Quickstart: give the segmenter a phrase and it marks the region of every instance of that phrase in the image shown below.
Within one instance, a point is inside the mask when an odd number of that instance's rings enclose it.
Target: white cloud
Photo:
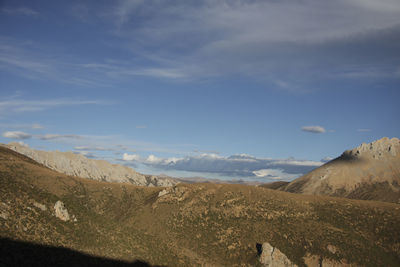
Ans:
[[[2,134],[3,137],[15,139],[27,139],[32,137],[32,135],[24,132],[18,131],[7,131]]]
[[[147,163],[153,164],[157,164],[163,162],[163,159],[157,157],[153,155],[149,155],[147,159],[146,160]]]
[[[140,156],[135,154],[130,154],[124,153],[123,156],[123,160],[126,161],[140,161],[142,160]]]
[[[283,170],[279,169],[262,169],[254,171],[253,170],[253,174],[260,178],[268,178],[274,180],[290,180],[295,178],[301,175],[302,174],[288,174],[283,172]]]
[[[302,129],[302,131],[314,133],[324,133],[327,131],[321,126],[304,126],[300,129]]]

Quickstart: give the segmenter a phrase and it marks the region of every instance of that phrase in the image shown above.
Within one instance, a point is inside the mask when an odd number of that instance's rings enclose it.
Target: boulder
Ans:
[[[61,201],[59,200],[55,203],[54,208],[55,212],[55,216],[63,221],[68,221],[70,220],[70,216],[66,208],[65,207],[64,203]]]
[[[259,259],[262,265],[262,266],[271,267],[297,267],[297,265],[293,263],[288,259],[286,255],[282,253],[279,249],[272,246],[267,242],[266,242],[262,244],[261,254],[260,255],[260,259]]]
[[[37,208],[38,208],[43,211],[46,211],[47,209],[46,205],[39,203],[35,201],[34,201],[33,205]]]

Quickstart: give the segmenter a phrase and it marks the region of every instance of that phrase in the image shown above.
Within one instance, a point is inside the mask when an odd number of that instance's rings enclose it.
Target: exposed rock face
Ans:
[[[175,186],[178,182],[172,179],[164,177],[155,176],[151,175],[153,176],[146,176],[147,182],[147,186],[151,186],[168,187]]]
[[[59,200],[59,201],[56,202],[54,208],[55,212],[55,216],[63,221],[68,221],[70,220],[70,216],[63,202]]]
[[[260,257],[260,261],[263,266],[270,267],[297,267],[297,265],[292,263],[287,257],[286,255],[282,253],[279,249],[272,246],[267,242],[264,242],[262,246],[262,251]]]
[[[163,190],[159,192],[158,197],[161,197],[169,193],[170,192],[166,189],[163,189]]]
[[[386,137],[368,144],[364,143],[357,147],[353,149],[345,151],[342,155],[344,157],[367,158],[374,158],[383,159],[387,157],[396,157],[398,152],[400,154],[399,148],[400,150],[400,139],[396,138],[390,139]]]
[[[297,193],[320,195],[326,195],[371,200],[377,200],[400,203],[400,140],[397,138],[388,139],[386,137],[368,144],[363,144],[353,149],[345,151],[341,156],[331,161],[303,176],[280,188],[280,190]]]
[[[186,200],[188,196],[190,193],[188,189],[186,187],[174,186],[175,187],[170,187],[166,189],[161,190],[158,194],[158,198],[157,202],[180,202]]]
[[[297,265],[293,263],[288,259],[286,255],[281,252],[278,248],[272,246],[267,242],[262,244],[262,249],[260,257],[260,261],[263,266],[272,267],[297,267]],[[306,266],[315,267],[319,266],[320,267],[348,267],[352,266],[354,267],[357,265],[352,264],[348,264],[345,260],[339,261],[331,260],[333,259],[324,258],[320,256],[307,254],[303,259],[306,265]],[[327,248],[328,251],[333,254],[336,254],[337,250],[336,246],[328,245]]]
[[[113,164],[103,160],[99,160],[89,159],[82,155],[69,152],[49,151],[43,151],[35,150],[17,143],[11,143],[5,146],[38,162],[51,169],[69,175],[101,181],[127,183],[143,186],[172,186],[177,184],[178,182],[172,179],[166,178],[162,178],[155,176],[145,176],[126,166]]]

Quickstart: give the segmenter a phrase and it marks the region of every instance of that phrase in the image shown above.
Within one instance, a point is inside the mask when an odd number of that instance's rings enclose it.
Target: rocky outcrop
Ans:
[[[376,200],[400,203],[400,140],[397,138],[390,139],[386,137],[368,144],[363,144],[351,150],[347,150],[339,157],[331,161],[303,176],[277,189],[289,192],[307,194],[335,196],[369,200]]]
[[[399,152],[400,154],[400,139],[395,138],[390,139],[386,137],[383,138],[368,144],[364,143],[359,146],[355,148],[350,150],[346,150],[342,155],[342,157],[349,158],[363,158],[384,159],[388,157],[396,157]]]
[[[47,209],[46,205],[39,203],[35,201],[34,200],[33,205],[37,208],[38,208],[43,211],[46,211]]]
[[[147,186],[153,186],[166,187],[170,187],[175,186],[178,182],[175,180],[167,177],[163,177],[151,175],[146,175],[147,182]]]
[[[89,159],[82,155],[71,152],[49,151],[45,151],[35,150],[17,143],[11,143],[5,146],[36,161],[51,169],[68,175],[91,179],[100,181],[126,183],[142,186],[172,186],[177,184],[178,182],[172,179],[168,178],[153,176],[145,176],[126,166],[116,164],[112,164],[104,160],[99,160]]]
[[[272,246],[267,242],[266,242],[262,244],[262,248],[259,260],[260,260],[262,266],[271,267],[297,267],[297,265],[293,263],[288,259],[286,255],[282,253],[279,249]]]
[[[70,216],[63,202],[59,200],[59,201],[56,202],[54,206],[55,216],[61,220],[64,221],[68,221],[70,220]]]
[[[262,265],[266,267],[297,267],[297,265],[291,262],[286,255],[281,252],[278,248],[272,246],[267,242],[262,244],[260,257],[259,259]],[[347,263],[345,260],[338,261],[316,255],[307,254],[303,259],[306,266],[314,267],[352,267],[350,266],[356,267],[356,265]],[[336,247],[332,245],[328,245],[327,250],[333,255],[335,255],[337,251]]]

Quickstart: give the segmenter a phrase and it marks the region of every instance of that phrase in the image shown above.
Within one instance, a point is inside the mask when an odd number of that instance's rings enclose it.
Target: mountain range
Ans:
[[[133,184],[130,180],[114,182],[103,179],[77,177],[76,171],[68,175],[56,170],[61,165],[55,165],[51,168],[5,146],[0,146],[0,266],[333,266],[400,266],[400,206],[393,196],[384,201],[349,199],[354,188],[366,182],[396,184],[397,178],[398,138],[379,140],[345,152],[338,158],[288,184],[274,183],[275,190],[263,187],[238,184],[182,183],[166,187]],[[351,187],[351,176],[347,177],[348,184],[339,184],[341,176],[336,181],[334,175],[317,181],[329,181],[330,187],[310,178],[301,184],[299,193],[286,192],[305,177],[316,177],[329,168],[329,174],[361,173]],[[349,189],[342,197],[325,196],[324,194],[335,194]],[[370,173],[370,179],[366,180],[364,173]],[[310,176],[313,172],[319,174]]]

